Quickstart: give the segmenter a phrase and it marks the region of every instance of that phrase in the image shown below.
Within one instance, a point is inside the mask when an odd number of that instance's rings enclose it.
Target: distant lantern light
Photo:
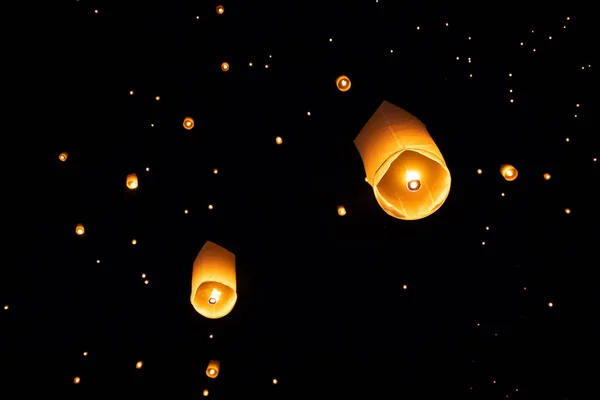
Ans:
[[[194,119],[190,117],[186,117],[183,122],[183,127],[187,130],[191,130],[194,126]]]
[[[224,14],[224,7],[221,5],[220,5],[216,7],[216,10],[217,14],[221,15]]]
[[[221,67],[222,71],[226,72],[228,71],[230,67],[228,63],[227,62],[223,62],[221,65]]]
[[[565,211],[566,214],[570,214],[571,212],[572,211],[568,208],[566,208]]]
[[[130,174],[129,174],[126,179],[126,185],[129,189],[134,190],[138,188],[139,184],[137,175],[134,173]]]
[[[277,136],[275,140],[276,144],[281,145],[283,141],[281,137]]]
[[[500,168],[500,172],[506,181],[514,181],[518,176],[518,170],[513,166],[509,164],[502,164]]]
[[[224,248],[208,240],[201,249],[196,258],[193,265],[191,298],[190,296],[191,303],[196,311],[203,316],[210,319],[216,319],[221,318],[229,314],[234,307],[237,300],[235,255]]]
[[[482,174],[483,171],[480,169],[478,169],[477,172],[478,174]]]
[[[136,369],[141,369],[143,367],[143,363],[142,361],[138,361],[136,364]]]
[[[350,79],[346,76],[344,75],[340,75],[336,80],[336,85],[339,90],[343,92],[344,92],[348,91],[351,87],[351,83]]]
[[[208,365],[206,371],[207,376],[210,378],[215,378],[218,376],[220,368],[220,361],[216,360],[211,360]]]
[[[389,215],[395,218],[405,220],[417,220],[427,217],[439,209],[448,197],[451,184],[451,176],[441,153],[423,123],[410,113],[388,102],[384,101],[371,117],[354,141],[361,156],[367,177],[366,181],[373,187],[375,198],[382,209]]]
[[[277,379],[273,379],[272,382],[273,384],[277,384],[278,382],[278,380]]]
[[[210,394],[209,393],[208,389],[205,389],[203,392],[203,396],[206,397]]]
[[[341,205],[337,207],[338,215],[341,216],[345,216],[347,212],[346,211],[345,207]]]
[[[76,234],[80,236],[84,234],[85,232],[84,226],[81,224],[77,224],[76,228],[75,230]]]
[[[81,378],[79,377],[75,377],[73,381],[75,385],[76,384],[79,384],[81,380]]]
[[[543,176],[545,180],[549,180],[551,179],[551,175],[549,173],[545,173]]]
[[[66,152],[62,152],[64,153],[60,153],[58,157],[61,162],[62,160],[62,162],[66,161],[68,157],[68,153]]]

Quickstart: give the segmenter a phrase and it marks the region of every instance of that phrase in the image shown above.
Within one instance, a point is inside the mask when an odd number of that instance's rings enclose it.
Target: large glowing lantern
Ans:
[[[387,214],[399,219],[408,220],[416,220],[429,216],[440,208],[448,196],[451,185],[451,176],[444,159],[437,146],[429,134],[424,124],[410,113],[388,102],[384,101],[368,121],[354,141],[363,161],[368,184],[372,185],[377,202]]]
[[[207,241],[202,248],[194,261],[192,279],[191,303],[197,312],[207,318],[216,319],[226,316],[233,308],[237,300],[236,281],[235,255],[222,247],[212,242]]]
[[[517,178],[518,174],[518,170],[513,166],[509,164],[504,164],[500,166],[500,172],[506,181],[513,181]]]
[[[216,360],[210,360],[206,370],[206,373],[209,378],[215,378],[218,376],[220,368],[220,361]]]
[[[126,179],[126,185],[129,189],[133,190],[138,188],[139,184],[137,175],[134,173],[130,174],[129,174]]]
[[[351,82],[349,78],[344,75],[340,75],[336,80],[336,85],[339,90],[343,92],[345,92],[349,90],[351,86]]]
[[[186,117],[183,122],[183,127],[187,130],[191,130],[194,126],[194,122],[193,118],[189,117]]]

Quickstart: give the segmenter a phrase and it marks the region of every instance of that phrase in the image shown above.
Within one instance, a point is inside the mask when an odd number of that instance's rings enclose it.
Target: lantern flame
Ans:
[[[209,304],[213,304],[213,305],[217,303],[220,297],[221,293],[217,289],[213,289],[210,296],[208,300]]]
[[[407,171],[406,176],[407,184],[407,188],[409,191],[414,192],[418,191],[421,187],[422,186],[419,173],[418,173],[414,171]]]

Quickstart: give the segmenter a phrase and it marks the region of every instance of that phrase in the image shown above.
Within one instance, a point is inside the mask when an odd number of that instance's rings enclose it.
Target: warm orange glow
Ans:
[[[349,78],[344,75],[340,75],[336,80],[336,85],[339,90],[343,92],[345,92],[349,90],[351,86],[351,82]]]
[[[60,153],[58,159],[59,157],[59,160],[63,162],[67,160],[68,156],[68,153],[66,152],[62,152],[64,153]]]
[[[222,71],[226,72],[228,71],[230,67],[228,63],[227,62],[223,62],[221,65],[221,67]]]
[[[509,181],[514,181],[518,176],[518,170],[513,166],[509,164],[502,164],[500,167],[500,171],[505,180],[511,182]]]
[[[206,397],[210,394],[209,393],[208,389],[205,389],[203,392],[203,396]]]
[[[543,176],[545,180],[549,180],[551,179],[551,175],[549,173],[545,173]]]
[[[76,234],[80,236],[84,234],[85,232],[84,226],[81,224],[77,224],[75,232],[76,232]]]
[[[217,14],[221,14],[220,15],[224,13],[224,7],[221,5],[220,5],[216,7],[216,10]]]
[[[278,382],[278,380],[277,379],[273,379],[272,382],[273,384],[277,384]]]
[[[280,145],[284,142],[283,141],[281,137],[276,137],[275,141],[276,143],[276,144]]]
[[[186,117],[183,122],[183,127],[187,130],[191,130],[194,126],[194,122],[193,118],[189,117]]]
[[[570,214],[571,212],[572,211],[568,208],[566,208],[565,211],[566,214]]]
[[[142,361],[138,361],[136,364],[136,369],[141,369],[143,365],[143,362]]]
[[[220,368],[220,361],[216,360],[211,360],[208,364],[206,371],[206,373],[209,378],[215,378],[218,376]]]
[[[237,300],[236,272],[235,261],[235,255],[222,247],[212,242],[207,241],[198,254],[193,266],[191,300],[192,305],[197,312],[207,318],[214,319],[222,318],[231,312]]]
[[[373,188],[377,202],[386,213],[396,218],[406,220],[415,220],[427,217],[439,209],[445,201],[449,193],[451,184],[451,176],[441,153],[422,122],[406,111],[388,102],[384,101],[365,125],[354,141],[362,158],[366,173],[366,180]]]
[[[344,206],[340,205],[337,209],[339,217],[340,216],[345,216],[346,214],[346,210]]]
[[[79,384],[81,380],[81,378],[79,377],[75,377],[73,381],[75,385],[76,384]]]
[[[130,174],[129,174],[126,179],[126,185],[129,189],[134,190],[138,188],[138,178],[136,174],[134,173]]]

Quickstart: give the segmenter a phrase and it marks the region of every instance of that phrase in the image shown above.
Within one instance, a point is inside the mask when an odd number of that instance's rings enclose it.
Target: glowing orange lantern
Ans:
[[[139,184],[138,183],[138,178],[136,174],[134,173],[127,175],[126,180],[126,185],[129,189],[133,190],[138,188]]]
[[[85,232],[84,226],[81,224],[77,224],[75,232],[76,232],[76,234],[80,236],[84,234]]]
[[[231,312],[237,300],[236,283],[236,278],[235,255],[224,248],[212,242],[207,241],[198,254],[194,262],[193,269],[192,280],[191,303],[197,312],[207,318],[214,319],[222,318]]]
[[[193,118],[189,117],[186,117],[183,122],[183,127],[187,130],[191,130],[194,126],[194,122]]]
[[[220,5],[216,7],[216,13],[220,15],[224,13],[224,7],[221,5]]]
[[[386,213],[396,218],[406,220],[416,220],[429,216],[440,208],[448,196],[451,185],[451,176],[441,153],[422,122],[406,111],[388,102],[384,101],[365,125],[354,141],[361,156],[365,168],[367,181],[373,188],[377,202]]]
[[[222,71],[227,72],[229,69],[230,68],[228,63],[227,62],[223,62],[221,65],[221,67]]]
[[[336,85],[339,90],[343,92],[345,92],[349,90],[351,86],[351,82],[349,78],[344,75],[340,75],[336,80]]]
[[[68,156],[68,153],[66,152],[62,152],[64,153],[60,153],[58,159],[59,157],[59,160],[63,162],[67,160]]]
[[[346,215],[346,211],[345,207],[340,205],[340,207],[339,205],[337,209],[338,211],[338,215],[340,216],[344,216]]]
[[[208,365],[206,371],[207,376],[210,378],[215,378],[218,376],[220,368],[220,361],[216,360],[211,360]]]
[[[518,170],[513,166],[509,164],[504,164],[500,166],[500,172],[506,181],[513,181],[517,178],[518,174]]]

